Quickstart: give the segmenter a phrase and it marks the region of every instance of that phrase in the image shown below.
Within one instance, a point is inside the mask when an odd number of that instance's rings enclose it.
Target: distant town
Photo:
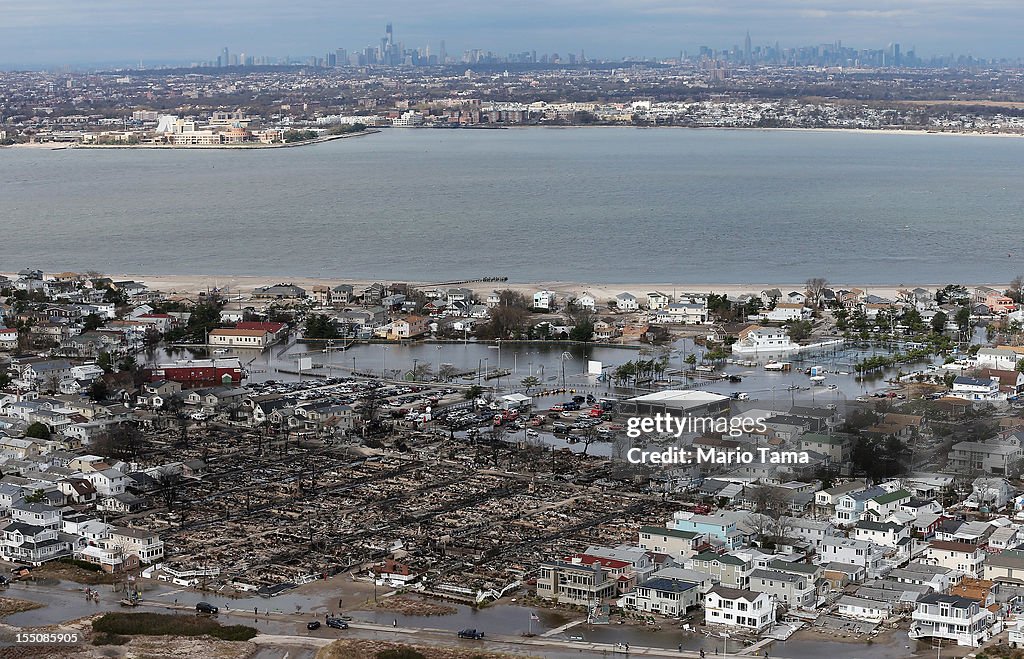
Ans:
[[[469,50],[460,58],[402,46],[389,31],[381,43],[358,52],[343,49],[298,62],[258,58],[225,50],[217,59],[186,68],[136,69],[88,72],[0,72],[0,145],[33,143],[102,146],[231,147],[309,143],[371,128],[494,128],[532,126],[596,126],[847,129],[1019,135],[1023,133],[1024,76],[1018,62],[964,58],[924,60],[894,44],[883,50],[855,50],[838,43],[799,49],[745,45],[721,50],[704,47],[700,52],[662,60],[595,61],[580,55],[522,53],[499,57],[487,51]]]
[[[1023,645],[1024,561],[1024,277],[999,287],[960,284],[866,289],[811,279],[799,286],[746,291],[609,290],[595,285],[532,286],[494,278],[440,283],[285,281],[215,287],[175,278],[109,276],[100,272],[45,272],[30,268],[0,277],[0,548],[4,643],[96,654],[107,644],[154,655],[153,640],[203,656],[248,657],[259,651],[334,656],[476,656],[634,653],[655,656],[809,656],[838,641],[913,653],[981,656]],[[753,452],[766,458],[741,464],[636,464],[626,456],[633,449]],[[721,419],[713,431],[629,433],[652,417]],[[798,463],[767,458],[796,452],[807,457]]]

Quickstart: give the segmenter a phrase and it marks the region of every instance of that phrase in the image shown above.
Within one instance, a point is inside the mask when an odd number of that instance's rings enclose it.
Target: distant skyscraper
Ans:
[[[230,62],[229,51],[228,47],[225,46],[222,51],[220,59],[221,66],[229,66]]]
[[[751,37],[748,29],[745,37],[744,46],[744,61],[749,64],[752,60],[751,58],[752,54]]]
[[[443,65],[446,64],[447,56],[445,44],[445,40],[441,40],[440,42],[438,58],[439,59],[439,63]]]

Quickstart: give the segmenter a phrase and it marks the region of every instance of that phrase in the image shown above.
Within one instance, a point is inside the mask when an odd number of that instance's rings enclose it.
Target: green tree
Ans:
[[[83,321],[83,331],[93,331],[103,326],[104,322],[102,317],[95,313],[89,313]]]
[[[109,304],[113,304],[116,306],[122,306],[127,304],[128,300],[127,294],[123,291],[119,291],[113,288],[108,287],[104,292],[103,301]]]
[[[798,320],[794,320],[789,323],[788,328],[788,334],[792,341],[797,342],[807,339],[810,335],[812,330],[812,325],[810,321]]]
[[[935,300],[939,304],[962,304],[970,299],[970,295],[967,290],[963,285],[955,284],[950,284],[936,292]]]
[[[198,304],[191,311],[187,325],[187,333],[194,343],[205,343],[208,333],[219,326],[221,321],[220,314],[220,306],[216,303],[211,301]]]
[[[111,353],[104,351],[99,354],[97,358],[97,365],[104,370],[105,373],[112,373],[114,370],[114,359]]]
[[[26,428],[25,435],[26,437],[40,439],[49,439],[51,435],[50,429],[44,424],[40,422],[34,422]]]
[[[337,326],[333,319],[321,314],[311,314],[306,320],[304,326],[304,334],[305,338],[314,339],[332,339],[337,338],[339,334]]]
[[[915,307],[911,307],[903,314],[902,323],[908,327],[912,333],[916,334],[921,333],[926,328],[922,317],[919,311]]]
[[[939,311],[933,317],[931,321],[931,327],[932,331],[940,335],[944,330],[948,321],[948,317],[946,313]]]
[[[589,342],[593,336],[594,330],[594,323],[590,320],[585,320],[575,325],[570,332],[569,335],[570,340],[580,342]]]
[[[464,391],[463,397],[467,400],[473,400],[479,397],[483,392],[483,387],[476,385],[472,385]]]
[[[1024,358],[1017,360],[1016,369],[1019,373],[1020,372],[1024,373]]]
[[[532,388],[540,385],[540,379],[534,376],[529,376],[524,378],[521,382],[522,386],[526,388],[527,395]],[[1024,360],[1021,361],[1024,363]]]
[[[30,494],[25,497],[24,501],[27,503],[41,503],[46,500],[45,491],[41,489],[36,489]]]
[[[960,332],[966,333],[972,328],[971,315],[971,309],[966,305],[959,308],[955,316],[955,320]]]
[[[0,368],[0,389],[9,385],[12,379],[10,373],[5,368]]]
[[[88,395],[90,399],[97,402],[106,400],[109,395],[109,387],[102,377],[95,379],[90,385],[88,391]]]

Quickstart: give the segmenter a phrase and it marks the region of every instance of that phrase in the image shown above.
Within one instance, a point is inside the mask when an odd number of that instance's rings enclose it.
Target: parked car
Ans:
[[[315,630],[320,628],[321,627],[321,623],[319,621],[315,620],[308,623],[307,624],[307,630]]]
[[[215,615],[219,612],[219,608],[207,602],[198,602],[195,607],[196,611],[200,613],[205,613]]]
[[[328,618],[326,623],[328,627],[344,630],[349,628],[348,622],[340,618]]]
[[[481,639],[485,636],[484,632],[474,629],[463,629],[458,632],[458,638]]]

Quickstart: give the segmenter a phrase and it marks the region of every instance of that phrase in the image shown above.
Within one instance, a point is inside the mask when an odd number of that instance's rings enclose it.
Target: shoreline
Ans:
[[[253,143],[202,145],[144,144],[86,144],[78,142],[34,142],[14,144],[10,148],[30,148],[48,150],[83,149],[94,150],[133,150],[137,149],[156,150],[254,150],[291,148],[314,145],[351,137],[362,137],[380,132],[380,129],[368,129],[363,131],[318,137],[312,140],[288,143],[273,143],[269,144]]]
[[[644,126],[607,124],[593,125],[513,125],[492,126],[482,125],[456,128],[423,126],[409,127],[397,127],[401,130],[449,130],[500,129],[524,130],[537,129],[616,129],[629,128],[638,130],[667,129],[705,131],[743,131],[766,132],[829,133],[896,135],[992,138],[1024,138],[1024,133],[881,128],[807,127],[708,126],[686,126],[666,125]],[[213,150],[246,150],[288,148],[318,144],[349,137],[361,137],[396,128],[389,126],[369,128],[362,132],[328,136],[298,143],[268,144],[248,143],[236,144],[202,145],[115,144],[103,145],[74,142],[37,142],[17,143],[0,148],[53,150],[82,149]]]
[[[578,297],[586,291],[596,298],[599,306],[624,291],[643,299],[649,291],[659,291],[666,294],[707,293],[725,294],[732,298],[745,294],[758,294],[763,290],[778,288],[784,294],[793,291],[803,292],[805,283],[703,283],[693,284],[665,282],[659,283],[626,282],[618,283],[593,283],[549,280],[525,281],[421,281],[387,277],[373,278],[336,278],[297,276],[189,274],[104,273],[115,280],[134,280],[166,293],[193,294],[215,288],[238,294],[251,294],[254,288],[282,283],[294,284],[308,290],[317,285],[335,286],[348,283],[358,290],[375,282],[390,283],[402,282],[417,288],[467,288],[478,294],[485,295],[495,290],[509,289],[530,294],[539,290],[553,290],[563,301],[567,296]],[[911,283],[867,285],[842,282],[828,282],[831,288],[859,288],[868,293],[895,299],[899,290],[920,287],[935,291],[948,283]],[[1001,290],[1008,287],[1008,283],[972,282],[963,285],[969,289],[979,286],[987,286]],[[17,273],[0,273],[12,277]]]

